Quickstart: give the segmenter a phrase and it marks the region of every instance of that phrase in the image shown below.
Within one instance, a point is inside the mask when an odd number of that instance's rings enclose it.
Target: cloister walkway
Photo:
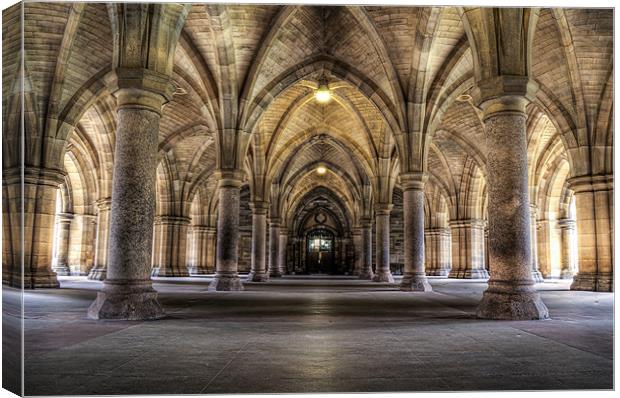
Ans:
[[[475,319],[474,312],[486,285],[484,281],[432,279],[433,293],[403,293],[394,285],[373,283],[342,277],[293,277],[247,284],[244,292],[206,292],[210,277],[157,279],[154,284],[168,317],[157,321],[95,321],[86,318],[86,311],[101,284],[81,277],[61,277],[61,289],[43,289],[25,292],[26,394],[75,394],[321,392],[511,389],[545,389],[612,388],[613,364],[613,293],[569,291],[567,281],[549,281],[537,285],[553,319],[546,321],[491,321]]]

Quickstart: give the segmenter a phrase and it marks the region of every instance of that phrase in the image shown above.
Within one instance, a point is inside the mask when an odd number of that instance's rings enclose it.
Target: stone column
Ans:
[[[251,266],[251,271],[247,278],[247,281],[256,282],[264,282],[268,281],[269,276],[267,272],[266,263],[266,216],[268,209],[268,203],[264,202],[251,202],[250,205],[252,212],[252,243]]]
[[[28,167],[23,169],[24,175],[22,180],[21,169],[3,170],[3,282],[14,287],[22,287],[26,289],[39,288],[52,288],[59,287],[56,273],[52,271],[53,235],[56,212],[57,191],[64,178],[63,171],[57,170]]]
[[[96,216],[91,214],[74,214],[71,226],[71,238],[69,244],[69,267],[71,271],[71,275],[87,275],[94,263],[94,244],[96,240]]]
[[[361,225],[362,241],[362,258],[362,265],[361,270],[359,275],[359,279],[366,280],[372,280],[374,276],[372,268],[372,221],[369,219],[362,221]]]
[[[425,256],[426,270],[426,275],[437,276],[448,276],[451,270],[450,239],[451,236],[448,228],[434,228],[425,230],[425,250],[428,255]]]
[[[280,225],[280,220],[277,218],[271,218],[269,221],[269,246],[268,267],[269,277],[281,277],[282,275],[278,266],[279,247]]]
[[[107,259],[109,236],[109,223],[111,204],[111,198],[104,198],[97,201],[96,204],[98,210],[97,219],[96,245],[95,252],[94,265],[88,275],[88,279],[95,280],[104,280],[107,272]]]
[[[111,319],[140,320],[161,318],[164,314],[150,279],[155,201],[155,189],[158,146],[158,136],[162,105],[170,100],[174,87],[167,76],[148,70],[137,70],[119,69],[111,76],[110,87],[117,100],[117,127],[114,165],[107,276],[104,282],[104,287],[88,310],[88,316],[97,319]]]
[[[479,219],[468,219],[466,220],[454,220],[449,223],[451,231],[452,243],[452,268],[449,274],[449,278],[472,279],[486,279],[490,277],[485,267],[484,221]]]
[[[488,272],[490,268],[489,263],[490,265],[489,256],[489,236],[488,221],[485,221],[485,227],[484,231],[485,241],[484,239],[485,245],[485,268]]]
[[[424,185],[428,177],[426,174],[420,173],[401,174],[401,182],[403,190],[404,242],[404,272],[400,287],[401,291],[412,291],[429,292],[433,290],[428,280],[425,271],[424,250],[425,252],[424,237]]]
[[[209,287],[210,290],[225,291],[235,291],[244,290],[238,274],[239,219],[241,175],[237,172],[220,172],[221,176],[218,189],[219,200],[217,226],[216,257],[216,273],[214,279]]]
[[[216,255],[216,251],[217,231],[215,227],[207,227],[207,256],[208,260],[207,267],[207,273],[215,273]]]
[[[550,220],[542,219],[537,221],[537,247],[539,269],[544,277],[552,277],[551,246],[551,237],[552,223]]]
[[[361,274],[364,261],[364,254],[363,235],[362,228],[358,227],[354,227],[352,232],[352,236],[355,256],[354,257],[354,266],[352,275],[357,276]]]
[[[82,260],[80,264],[79,275],[87,276],[92,268],[94,267],[94,262],[96,247],[97,223],[97,215],[93,214],[83,214],[82,254],[81,257]]]
[[[575,229],[575,221],[571,219],[559,219],[558,225],[561,231],[561,268],[560,279],[572,279],[575,273],[574,266],[574,261],[571,249],[571,242]]]
[[[505,86],[516,89],[509,84],[515,84],[517,88],[524,90],[523,85],[528,83],[522,78],[515,78],[514,83],[506,76],[503,81],[490,83],[483,90],[490,90],[481,96],[487,147],[489,237],[490,277],[488,286],[478,307],[477,314],[480,318],[520,320],[549,318],[548,311],[539,294],[533,287],[531,268],[531,258],[530,219],[527,166],[526,117],[525,108],[528,100],[522,95],[508,95],[491,91],[501,89]]]
[[[56,264],[51,268],[58,275],[70,275],[69,258],[69,248],[71,224],[73,219],[73,213],[60,213],[57,217],[57,230],[56,253]]]
[[[530,231],[532,256],[532,278],[535,283],[543,283],[544,281],[543,276],[539,269],[538,248],[537,225],[537,206],[530,204]]]
[[[203,275],[208,273],[207,265],[208,263],[208,227],[204,225],[194,225],[190,227],[191,239],[191,257],[188,269],[189,273],[195,275]]]
[[[376,219],[376,272],[372,280],[375,282],[386,282],[393,283],[394,281],[390,268],[390,212],[393,206],[390,204],[377,204],[375,209]]]
[[[160,235],[157,240],[160,247],[156,248],[157,254],[155,264],[152,270],[152,275],[159,277],[185,277],[189,276],[187,264],[187,239],[190,222],[190,218],[183,216],[175,216],[165,215],[163,216],[158,216],[158,226],[157,231]]]
[[[280,275],[285,275],[287,272],[287,259],[286,255],[287,251],[288,235],[288,229],[284,227],[281,227],[279,236],[278,257],[278,268]]]
[[[575,276],[570,290],[580,290],[609,292],[613,291],[613,176],[599,175],[601,176],[587,176],[571,178],[568,182],[575,195],[576,213],[576,225],[578,244],[578,272]]]

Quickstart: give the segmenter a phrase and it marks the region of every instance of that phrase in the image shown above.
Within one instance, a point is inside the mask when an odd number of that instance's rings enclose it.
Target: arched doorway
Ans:
[[[335,237],[332,232],[325,228],[317,228],[308,232],[306,236],[306,264],[305,264],[307,273],[314,274],[337,274],[337,268],[335,265]]]

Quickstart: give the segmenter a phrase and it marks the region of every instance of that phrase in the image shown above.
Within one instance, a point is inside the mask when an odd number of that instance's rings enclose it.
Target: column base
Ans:
[[[209,273],[207,268],[201,267],[189,267],[188,270],[189,274],[192,275],[205,275]]]
[[[372,281],[375,282],[383,282],[394,283],[394,280],[393,276],[390,271],[379,271],[373,276]]]
[[[57,276],[67,276],[71,275],[71,271],[68,265],[57,265],[56,267],[52,267],[52,271],[56,273]]]
[[[541,272],[537,270],[536,271],[532,271],[532,279],[533,279],[535,283],[542,283],[544,282],[544,278]]]
[[[425,272],[427,276],[435,276],[448,277],[448,274],[449,276],[451,270],[449,269],[430,269],[432,270],[428,270]]]
[[[149,286],[141,285],[109,285],[106,281],[106,285],[102,291],[98,292],[96,300],[92,303],[88,310],[88,317],[92,319],[105,320],[152,320],[161,318],[166,315],[163,309],[157,298],[157,292]]]
[[[464,270],[452,270],[448,275],[449,278],[462,279],[489,279],[489,272],[485,269],[466,269]]]
[[[400,290],[403,291],[428,292],[432,292],[432,288],[425,274],[423,273],[421,274],[404,274],[400,286]]]
[[[278,271],[279,272],[270,272],[269,275],[270,278],[278,278],[282,277],[283,274]]]
[[[156,267],[158,268],[153,268],[151,275],[154,277],[189,277],[189,273],[187,269],[188,268],[180,269],[176,269],[166,268]]]
[[[92,280],[97,280],[101,281],[105,280],[107,273],[107,272],[106,268],[92,268],[87,277],[87,279]]]
[[[267,282],[269,279],[269,277],[266,273],[262,272],[250,272],[247,277],[246,282]]]
[[[579,272],[573,277],[573,281],[569,290],[589,291],[608,292],[613,292],[613,273],[589,273]]]
[[[518,291],[516,286],[510,286],[496,291],[492,286],[484,292],[483,297],[478,306],[476,314],[478,318],[500,320],[541,320],[549,318],[548,310],[537,291],[530,287],[523,287]]]
[[[27,289],[48,288],[59,288],[60,286],[57,277],[55,273],[31,275],[23,275],[23,281],[21,273],[3,272],[3,283],[11,287]]]
[[[574,278],[574,274],[572,271],[568,270],[563,270],[560,275],[560,279],[572,279]]]
[[[215,278],[210,284],[208,288],[209,291],[243,291],[244,289],[240,279],[237,274],[231,275],[226,275],[216,274]]]
[[[374,275],[372,270],[363,270],[357,275],[359,280],[373,280]]]

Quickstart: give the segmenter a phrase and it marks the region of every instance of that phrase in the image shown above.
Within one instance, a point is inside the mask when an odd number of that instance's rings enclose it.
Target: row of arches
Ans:
[[[193,5],[55,4],[48,9],[28,4],[15,8],[31,21],[46,20],[46,27],[28,23],[23,68],[8,64],[7,74],[24,81],[25,93],[5,92],[5,131],[14,133],[23,122],[27,150],[21,159],[16,134],[5,134],[5,199],[37,203],[25,213],[28,241],[23,280],[18,275],[16,218],[21,213],[14,207],[5,211],[6,282],[45,287],[59,286],[51,269],[58,187],[65,191],[62,215],[73,213],[68,239],[92,243],[92,227],[96,223],[93,269],[106,277],[106,287],[92,308],[101,315],[112,294],[132,301],[141,290],[152,314],[160,313],[146,273],[185,276],[216,252],[216,290],[241,289],[237,274],[247,257],[239,259],[251,231],[251,273],[284,273],[289,245],[297,243],[297,258],[309,255],[310,244],[298,242],[304,234],[332,241],[340,263],[354,261],[353,271],[366,276],[374,258],[376,281],[391,281],[390,263],[403,253],[407,290],[427,290],[423,258],[425,238],[434,249],[429,273],[444,274],[448,264],[456,277],[486,277],[485,258],[497,259],[484,302],[501,302],[506,297],[531,298],[536,318],[545,316],[544,306],[533,289],[517,290],[539,277],[539,268],[553,275],[553,247],[557,247],[557,225],[569,226],[574,215],[579,245],[579,272],[573,287],[588,290],[611,290],[612,180],[612,71],[609,67],[612,25],[610,14],[599,10],[367,7]],[[320,202],[332,229],[308,224],[309,209]],[[17,119],[19,96],[24,98],[24,121]],[[46,47],[31,41],[51,31]],[[390,232],[401,223],[404,232],[402,242]],[[18,176],[26,187],[21,195],[12,185]],[[87,50],[91,42],[102,42],[94,56]],[[485,245],[485,223],[493,232]],[[187,243],[189,232],[202,238]],[[19,164],[27,165],[24,178],[19,173]],[[110,227],[106,236],[106,211]]]

